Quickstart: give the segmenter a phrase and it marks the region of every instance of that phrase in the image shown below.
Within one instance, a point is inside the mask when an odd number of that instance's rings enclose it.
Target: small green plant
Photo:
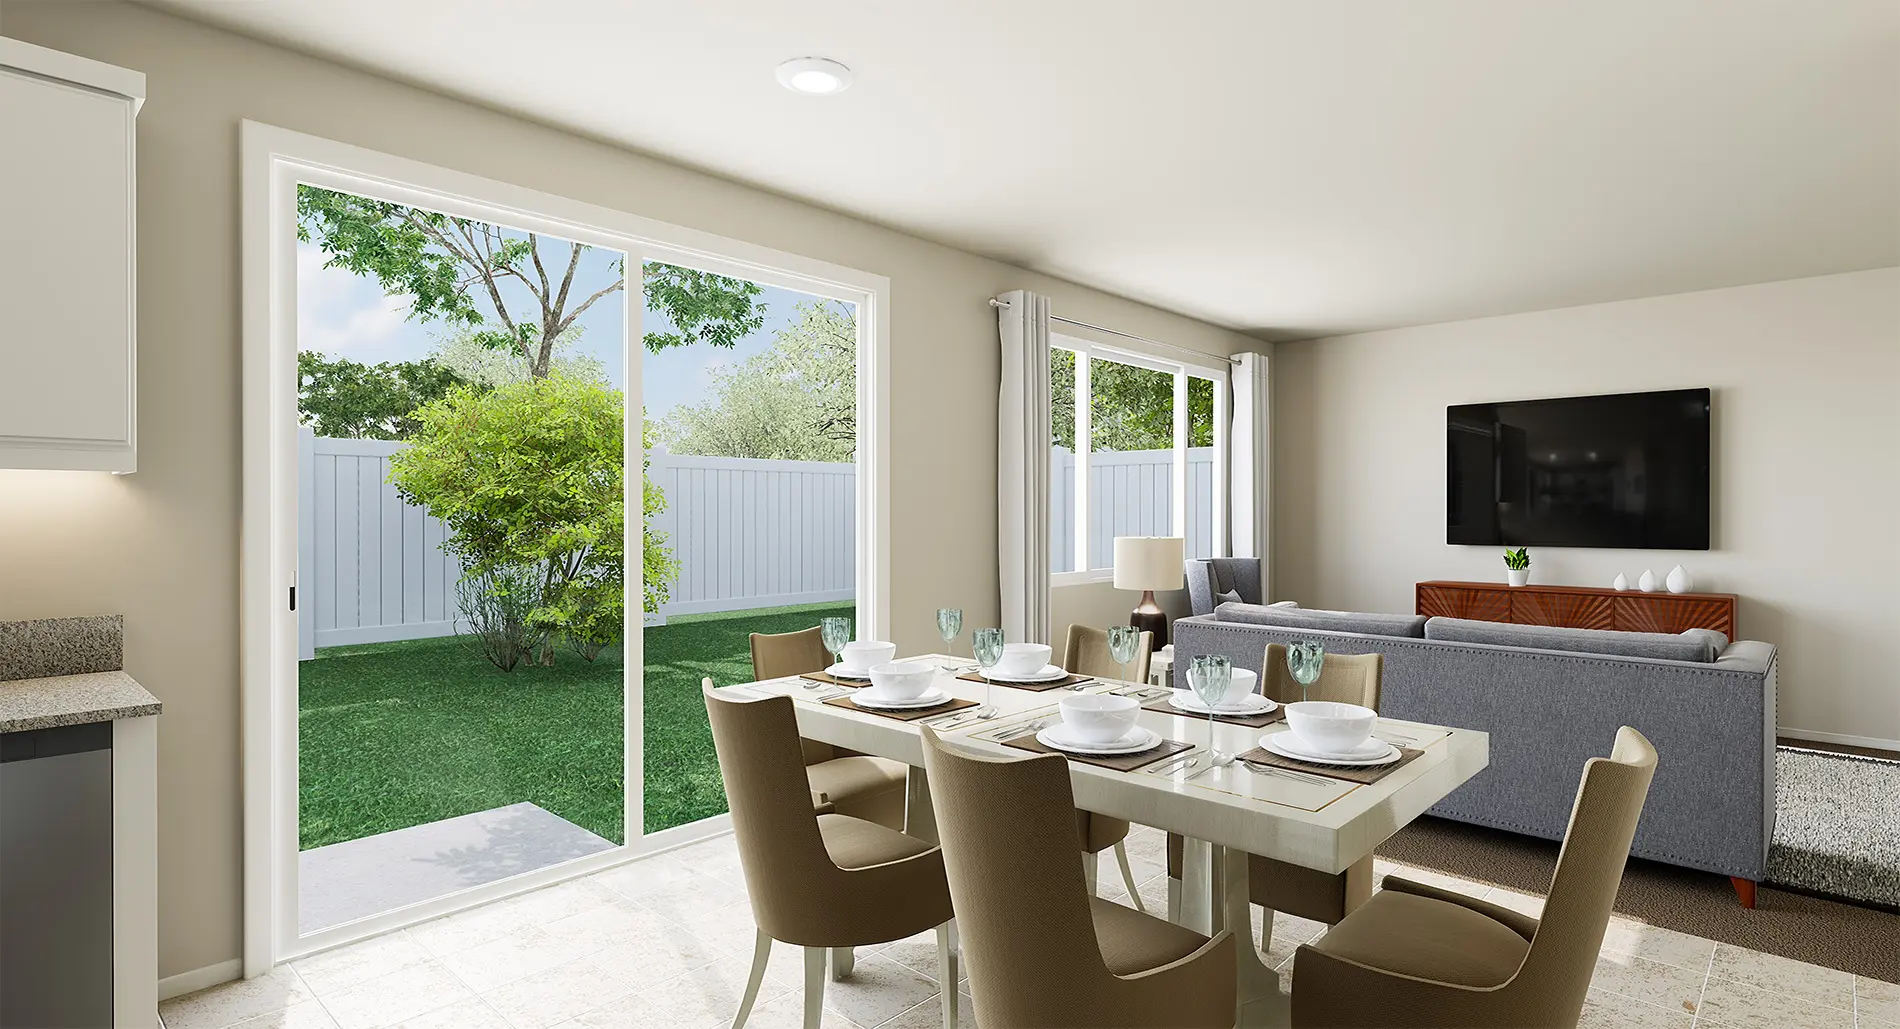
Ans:
[[[1527,547],[1521,547],[1516,550],[1507,549],[1504,553],[1503,560],[1509,570],[1525,570],[1529,568],[1531,563]]]

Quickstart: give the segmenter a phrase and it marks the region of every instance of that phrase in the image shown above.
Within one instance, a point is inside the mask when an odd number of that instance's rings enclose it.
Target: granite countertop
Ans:
[[[161,712],[161,702],[122,670],[0,681],[0,733],[22,731],[154,715]]]

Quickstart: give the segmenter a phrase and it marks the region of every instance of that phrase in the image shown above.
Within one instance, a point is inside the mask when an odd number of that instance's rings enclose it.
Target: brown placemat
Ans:
[[[1279,705],[1267,712],[1253,715],[1228,715],[1217,713],[1213,716],[1216,721],[1248,727],[1261,728],[1285,719],[1285,705]],[[1142,709],[1205,721],[1208,716],[1203,713],[1191,712],[1174,706],[1168,697],[1163,697],[1144,704]]]
[[[1003,742],[1007,746],[1041,754],[1060,754],[1071,761],[1090,764],[1113,770],[1132,772],[1148,765],[1194,748],[1192,744],[1164,739],[1156,747],[1138,753],[1121,755],[1087,755],[1058,750],[1041,743],[1033,734]]]
[[[1027,683],[1010,682],[1002,679],[986,680],[979,674],[969,674],[957,677],[963,681],[982,683],[993,681],[993,685],[1034,692],[1039,692],[1071,686],[1081,683],[1092,681],[1092,677],[1072,674],[1060,679],[1047,682]]]
[[[1364,767],[1330,765],[1287,758],[1258,746],[1238,756],[1246,761],[1324,776],[1365,785],[1373,784],[1422,755],[1422,751],[1402,748],[1400,760],[1387,765]]]
[[[850,693],[822,701],[825,705],[842,707],[852,710],[902,721],[910,721],[977,706],[977,701],[958,698],[953,698],[941,704],[928,707],[899,710],[888,710],[858,705]]]
[[[799,677],[805,679],[818,682],[856,688],[871,685],[869,680],[850,679],[837,677],[825,672],[812,672],[810,673],[800,673]]]

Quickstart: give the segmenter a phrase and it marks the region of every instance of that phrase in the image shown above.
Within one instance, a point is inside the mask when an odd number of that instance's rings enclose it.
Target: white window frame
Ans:
[[[1058,587],[1113,581],[1113,568],[1090,568],[1089,501],[1092,449],[1090,361],[1100,359],[1168,374],[1174,377],[1173,446],[1171,533],[1186,535],[1188,434],[1187,381],[1189,377],[1212,380],[1215,464],[1212,532],[1215,556],[1226,556],[1229,550],[1227,531],[1229,365],[1214,358],[1201,362],[1161,356],[1058,333],[1051,333],[1051,347],[1075,354],[1075,453],[1074,552],[1070,560],[1075,570],[1051,572],[1051,586]]]
[[[626,843],[614,849],[305,935],[298,932],[297,617],[286,602],[297,568],[296,186],[303,182],[623,251],[630,262],[657,260],[839,300],[858,306],[857,605],[860,630],[869,639],[888,634],[889,618],[889,278],[558,196],[246,120],[241,124],[243,474],[240,579],[244,870],[242,976],[258,976],[283,961],[496,900],[730,830],[729,816],[717,816],[650,835],[643,833],[642,616],[639,603],[627,604],[624,738]],[[638,275],[626,285],[626,481],[638,482],[642,453],[640,339],[644,303]],[[642,520],[627,519],[627,554],[641,552]],[[638,570],[629,570],[628,596],[641,596]]]

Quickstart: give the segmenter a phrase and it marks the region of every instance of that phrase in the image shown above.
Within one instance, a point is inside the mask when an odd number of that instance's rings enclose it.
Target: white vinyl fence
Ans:
[[[1090,568],[1112,568],[1114,536],[1171,535],[1173,452],[1166,450],[1091,453],[1089,490]],[[1215,555],[1213,527],[1216,470],[1212,446],[1188,450],[1185,552],[1190,558]],[[1053,447],[1051,465],[1051,537],[1054,568],[1072,570],[1075,522],[1075,455],[1061,447]]]

